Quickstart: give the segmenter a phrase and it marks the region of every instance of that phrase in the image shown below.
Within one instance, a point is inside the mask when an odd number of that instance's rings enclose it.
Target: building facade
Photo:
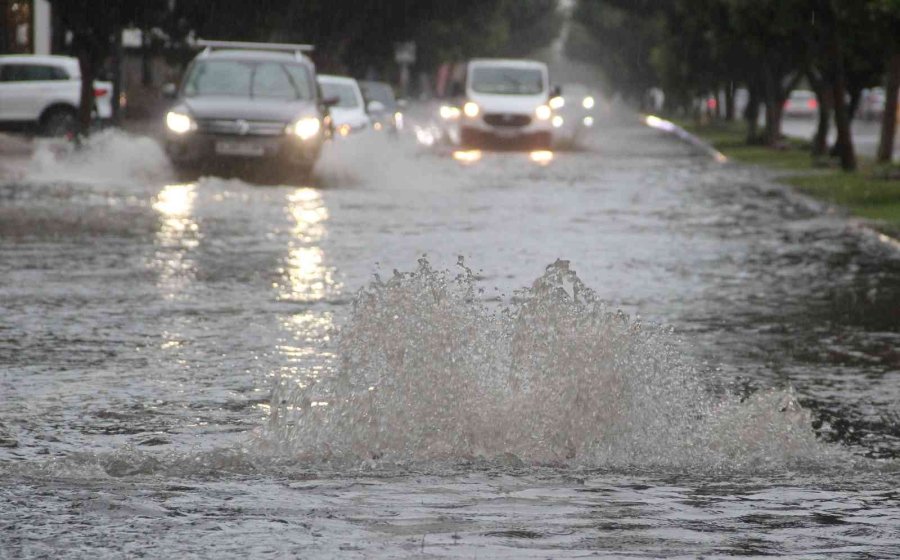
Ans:
[[[51,6],[48,0],[0,0],[0,54],[50,54],[52,46],[52,23]]]

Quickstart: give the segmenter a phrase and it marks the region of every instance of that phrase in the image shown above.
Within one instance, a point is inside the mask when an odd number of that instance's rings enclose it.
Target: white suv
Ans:
[[[50,135],[63,135],[73,132],[76,128],[81,89],[81,75],[78,60],[70,57],[43,55],[0,55],[0,126],[7,128],[37,125],[42,133]],[[102,120],[112,118],[112,84],[107,82],[95,82],[94,87],[95,102],[94,117]]]

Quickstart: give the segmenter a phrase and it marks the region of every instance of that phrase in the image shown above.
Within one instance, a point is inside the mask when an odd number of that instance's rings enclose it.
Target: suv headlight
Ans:
[[[317,136],[321,129],[321,123],[319,119],[315,117],[308,117],[298,120],[291,128],[292,132],[304,141],[309,140]]]
[[[478,104],[472,101],[465,103],[463,107],[463,111],[467,117],[472,118],[476,118],[480,113],[480,108]]]
[[[549,120],[552,116],[552,111],[550,107],[546,105],[541,105],[535,110],[535,114],[538,119],[544,121]]]
[[[190,116],[185,114],[171,111],[166,114],[166,124],[168,129],[173,132],[180,135],[181,135],[196,129],[196,124]]]

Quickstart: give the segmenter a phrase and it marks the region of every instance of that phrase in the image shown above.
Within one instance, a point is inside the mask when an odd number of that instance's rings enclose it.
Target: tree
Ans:
[[[82,82],[78,118],[78,133],[80,137],[89,134],[92,113],[94,105],[94,83],[99,69],[103,62],[112,52],[114,34],[121,33],[121,29],[127,25],[147,25],[151,21],[156,21],[166,11],[168,4],[165,0],[144,0],[140,2],[125,0],[107,0],[102,7],[90,0],[50,0],[60,21],[72,35],[71,50],[79,61]]]
[[[845,71],[843,41],[841,25],[838,20],[838,13],[832,0],[817,0],[817,14],[821,22],[822,33],[825,38],[825,52],[828,59],[832,78],[832,87],[835,119],[838,132],[838,140],[837,144],[842,167],[845,171],[852,171],[856,169],[856,159],[851,135],[849,113],[846,101],[847,83]]]
[[[881,136],[876,159],[881,163],[890,163],[893,158],[894,145],[897,129],[898,107],[898,91],[900,91],[900,35],[896,31],[900,26],[900,0],[879,0],[873,7],[876,14],[876,20],[879,24],[879,35],[885,38],[886,82],[886,98],[885,109],[882,119]]]

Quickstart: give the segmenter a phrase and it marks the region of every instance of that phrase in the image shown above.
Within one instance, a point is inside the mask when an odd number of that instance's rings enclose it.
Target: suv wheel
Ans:
[[[43,118],[41,124],[41,130],[45,135],[55,137],[75,135],[77,128],[77,113],[71,108],[60,107],[50,110]]]

